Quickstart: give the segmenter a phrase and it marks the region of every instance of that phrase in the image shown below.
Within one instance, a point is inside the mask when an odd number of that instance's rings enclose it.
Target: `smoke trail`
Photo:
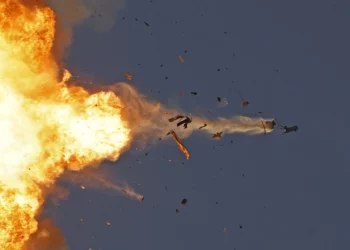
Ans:
[[[157,141],[159,137],[168,138],[164,137],[170,130],[176,128],[176,122],[169,123],[168,119],[173,116],[179,114],[186,114],[180,110],[168,109],[160,104],[147,99],[147,97],[140,93],[132,86],[126,83],[118,83],[111,86],[99,86],[98,90],[112,91],[126,104],[122,110],[122,115],[126,120],[132,129],[133,137],[143,142],[150,140]],[[225,133],[242,133],[250,135],[254,135],[272,132],[273,128],[270,126],[266,126],[266,122],[274,120],[272,119],[253,118],[244,116],[236,116],[229,118],[224,118],[220,117],[216,119],[212,119],[199,116],[194,116],[187,129],[179,128],[175,131],[179,136],[183,138],[189,137],[193,132],[198,131],[205,132],[212,135],[212,134],[223,131]],[[200,130],[198,130],[204,123],[208,125]]]
[[[69,181],[75,184],[80,184],[82,189],[90,188],[97,189],[106,189],[114,191],[127,197],[133,199],[140,201],[142,200],[144,196],[138,193],[125,182],[120,182],[120,186],[114,183],[104,176],[107,175],[100,172],[98,173],[93,169],[87,169],[77,172],[67,172],[64,179]]]

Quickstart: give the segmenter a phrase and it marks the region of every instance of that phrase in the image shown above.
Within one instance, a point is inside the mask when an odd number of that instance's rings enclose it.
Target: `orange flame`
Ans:
[[[81,87],[67,87],[66,82],[70,77],[70,73],[66,70],[62,80],[57,80],[59,72],[58,67],[51,52],[55,36],[55,14],[48,6],[32,6],[28,8],[19,0],[1,0],[0,5],[0,154],[0,249],[13,250],[21,249],[32,233],[36,232],[38,224],[35,218],[44,198],[40,187],[51,185],[66,169],[77,170],[106,159],[116,161],[130,139],[130,130],[127,123],[122,119],[121,112],[122,103],[119,98],[111,92],[102,92],[91,95]]]

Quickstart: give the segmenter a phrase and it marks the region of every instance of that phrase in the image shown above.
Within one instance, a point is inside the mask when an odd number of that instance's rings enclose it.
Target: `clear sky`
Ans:
[[[124,8],[118,11],[116,24],[110,31],[102,33],[94,32],[87,23],[78,27],[66,63],[73,74],[96,83],[111,84],[115,81],[125,81],[125,73],[130,71],[134,78],[129,82],[150,97],[166,105],[180,107],[190,113],[208,114],[211,109],[214,116],[251,115],[258,111],[263,112],[262,116],[276,119],[284,125],[299,125],[299,132],[281,136],[278,130],[266,136],[226,135],[219,141],[212,140],[207,134],[196,134],[184,141],[193,157],[183,165],[184,157],[172,140],[160,142],[142,151],[133,148],[114,163],[109,163],[100,171],[108,171],[111,181],[123,180],[146,197],[143,204],[106,190],[82,190],[79,185],[63,184],[70,189],[70,196],[57,207],[48,202],[45,214],[53,218],[63,231],[72,250],[96,249],[107,250],[194,250],[234,250],[311,250],[348,250],[350,246],[348,234],[349,216],[349,156],[345,151],[349,146],[349,72],[350,45],[349,25],[350,1],[338,0],[279,1],[275,0],[220,0],[216,1],[200,0],[151,0],[127,0]],[[235,86],[251,104],[246,109],[241,108],[241,99],[232,91]],[[217,109],[217,96],[228,98],[228,106]],[[186,209],[180,203],[183,198],[189,199]],[[178,55],[184,56],[185,64],[180,62]],[[199,92],[197,96],[190,95],[191,91]],[[107,221],[111,222],[111,227],[105,226]],[[175,209],[181,210],[177,215]]]

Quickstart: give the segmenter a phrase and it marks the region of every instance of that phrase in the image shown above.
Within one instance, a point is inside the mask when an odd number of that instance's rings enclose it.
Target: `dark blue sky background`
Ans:
[[[113,29],[105,33],[94,32],[86,23],[77,28],[67,64],[72,73],[95,83],[111,84],[115,81],[124,81],[126,71],[134,75],[131,83],[142,92],[166,105],[181,107],[188,112],[206,114],[210,108],[215,116],[250,115],[262,110],[264,117],[273,118],[286,125],[299,125],[299,132],[281,136],[279,130],[265,136],[226,135],[218,142],[203,134],[196,134],[184,141],[193,157],[183,165],[184,157],[172,140],[160,142],[142,151],[133,148],[122,156],[118,162],[105,164],[101,171],[108,172],[112,181],[124,180],[146,197],[143,204],[105,190],[80,189],[79,185],[65,184],[71,191],[69,198],[56,208],[48,204],[47,212],[64,231],[71,249],[133,250],[137,249],[156,250],[230,249],[243,250],[261,249],[272,250],[335,250],[348,250],[350,246],[348,234],[350,204],[349,199],[349,156],[346,151],[349,146],[349,79],[350,37],[349,33],[350,5],[349,1],[323,0],[294,1],[260,0],[177,1],[163,0],[144,1],[127,0],[125,8],[119,11],[118,20]],[[231,90],[237,88],[251,104],[245,109],[241,108],[241,99]],[[225,108],[217,108],[216,96],[226,97],[229,103]],[[184,197],[189,200],[186,209],[179,204]],[[178,55],[184,56],[185,64],[180,63]],[[105,221],[112,222],[111,228],[106,226]],[[199,92],[197,96],[190,95],[191,91]],[[178,207],[180,214],[174,213]]]

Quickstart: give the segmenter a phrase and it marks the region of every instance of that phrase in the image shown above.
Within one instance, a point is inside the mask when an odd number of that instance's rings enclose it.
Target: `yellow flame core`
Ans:
[[[121,151],[128,143],[130,139],[130,130],[127,123],[121,118],[121,110],[122,104],[119,98],[111,92],[102,92],[91,95],[81,87],[67,87],[66,82],[70,77],[70,73],[66,71],[62,81],[57,81],[58,67],[51,52],[55,35],[55,13],[48,7],[36,6],[29,8],[21,4],[20,0],[0,0],[0,6],[0,249],[13,250],[21,249],[29,236],[37,230],[37,222],[35,218],[44,198],[41,189],[42,185],[51,185],[66,169],[79,170],[86,166],[106,159],[111,160],[117,160]]]

